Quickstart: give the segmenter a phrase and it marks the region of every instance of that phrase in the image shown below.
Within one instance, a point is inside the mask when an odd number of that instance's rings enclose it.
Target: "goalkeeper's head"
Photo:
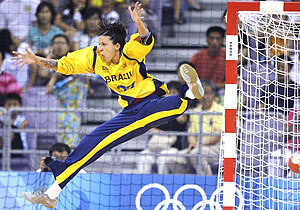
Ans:
[[[126,42],[126,29],[125,25],[122,24],[118,22],[113,23],[109,23],[105,21],[102,21],[100,26],[99,39],[98,37],[99,44],[99,48],[102,58],[105,62],[114,62],[116,59],[118,62],[118,57],[120,57],[120,54]]]

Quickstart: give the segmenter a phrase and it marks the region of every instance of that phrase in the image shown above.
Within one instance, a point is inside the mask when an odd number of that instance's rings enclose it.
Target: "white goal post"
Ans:
[[[221,149],[221,154],[218,186],[224,190],[218,199],[225,210],[239,209],[300,209],[300,176],[290,171],[287,165],[288,159],[292,153],[300,151],[300,109],[299,105],[300,95],[300,2],[268,2],[228,2],[227,13],[226,60],[226,79],[224,103],[225,109],[225,129]]]

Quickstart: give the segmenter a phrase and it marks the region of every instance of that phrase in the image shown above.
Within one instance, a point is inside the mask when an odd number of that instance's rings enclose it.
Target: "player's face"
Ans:
[[[98,37],[99,47],[100,53],[102,57],[102,59],[106,62],[112,62],[116,57],[119,53],[120,45],[119,43],[115,44],[113,42],[110,38],[109,36],[102,35]]]

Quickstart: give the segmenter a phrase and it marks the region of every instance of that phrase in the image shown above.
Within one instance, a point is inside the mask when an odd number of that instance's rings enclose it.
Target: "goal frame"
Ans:
[[[241,11],[266,12],[300,12],[300,2],[271,2],[269,1],[265,2],[227,2],[227,22],[226,45],[226,68],[225,91],[224,101],[225,115],[224,145],[224,169],[223,206],[223,210],[235,210],[235,191],[236,187],[235,178],[235,170],[237,154],[236,152],[237,146],[236,142],[237,138],[236,131],[237,101],[237,72],[238,50],[238,12]]]

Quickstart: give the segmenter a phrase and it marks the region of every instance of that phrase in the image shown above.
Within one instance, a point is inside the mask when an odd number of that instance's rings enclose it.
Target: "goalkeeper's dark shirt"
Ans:
[[[273,81],[266,85],[266,86],[262,91],[261,95],[260,102],[265,105],[265,107],[266,111],[271,112],[277,113],[278,112],[282,113],[286,116],[291,108],[295,107],[294,106],[295,101],[300,99],[300,86],[294,83],[293,81],[289,80],[289,82],[285,84],[279,83],[277,81]]]

